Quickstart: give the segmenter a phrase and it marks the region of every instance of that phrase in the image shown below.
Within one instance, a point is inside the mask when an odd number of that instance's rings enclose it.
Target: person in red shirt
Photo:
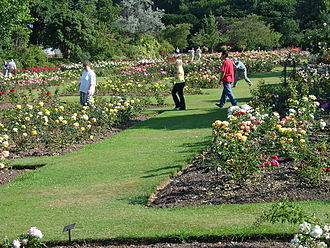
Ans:
[[[234,81],[234,65],[232,61],[228,57],[228,52],[223,50],[221,58],[225,60],[224,61],[222,65],[221,73],[222,71],[221,79],[222,85],[223,83],[223,88],[222,95],[220,99],[220,103],[215,105],[221,108],[225,105],[228,96],[232,105],[235,106],[237,105],[237,102],[233,94],[231,89],[231,85]]]

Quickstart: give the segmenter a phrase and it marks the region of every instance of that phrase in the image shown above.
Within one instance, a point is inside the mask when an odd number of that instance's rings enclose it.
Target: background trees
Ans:
[[[23,61],[43,61],[41,53],[37,53],[38,48],[58,48],[62,51],[64,58],[71,61],[94,60],[107,60],[117,57],[157,56],[161,50],[172,52],[175,47],[185,49],[195,46],[205,46],[214,51],[219,51],[223,45],[230,45],[233,50],[240,49],[273,48],[291,46],[300,46],[306,49],[310,49],[314,52],[327,51],[329,40],[330,4],[329,0],[153,0],[13,0],[1,0],[0,5],[0,58],[5,59],[16,57]]]

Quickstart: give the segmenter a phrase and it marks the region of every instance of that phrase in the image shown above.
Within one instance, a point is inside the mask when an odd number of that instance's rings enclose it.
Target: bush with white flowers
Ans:
[[[3,240],[3,244],[2,246],[6,248],[39,248],[46,247],[46,246],[41,240],[43,236],[42,232],[36,227],[31,227],[26,233],[19,235],[17,239],[10,241],[7,237]]]
[[[328,224],[312,224],[307,222],[303,222],[305,223],[300,224],[300,229],[299,233],[295,235],[293,239],[292,238],[291,243],[293,247],[304,248],[325,248],[330,247],[330,225]]]

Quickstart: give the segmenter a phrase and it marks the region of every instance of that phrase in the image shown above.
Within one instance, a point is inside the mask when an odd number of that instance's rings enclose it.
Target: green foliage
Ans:
[[[191,24],[178,24],[174,26],[172,25],[167,25],[165,29],[161,31],[160,35],[161,39],[165,39],[166,40],[174,47],[178,47],[182,49],[186,49],[188,47],[188,43],[187,38],[190,34],[190,30],[192,26]]]
[[[46,64],[47,60],[46,55],[41,48],[38,47],[34,45],[30,45],[29,47],[19,49],[18,51],[20,54],[18,62],[22,67],[22,68],[33,67],[42,66]]]
[[[7,56],[13,56],[13,50],[16,46],[23,47],[27,45],[29,35],[30,31],[27,25],[33,21],[33,19],[30,14],[29,5],[29,1],[25,0],[2,0],[0,3],[0,57]]]
[[[298,224],[303,222],[309,220],[309,218],[305,212],[304,213],[303,208],[296,203],[287,199],[283,200],[285,201],[273,203],[271,207],[271,208],[265,211],[259,216],[254,224],[255,225],[259,225],[263,223],[264,222],[269,222],[273,224],[278,223],[278,222],[283,223],[287,222],[291,224]]]
[[[251,15],[244,18],[239,19],[229,26],[229,31],[225,34],[228,36],[230,45],[237,48],[250,50],[254,49],[270,47],[277,47],[279,44],[279,40],[282,34],[275,32],[267,25],[262,21],[261,22],[260,17],[255,15]]]
[[[210,14],[209,16],[205,16],[203,20],[203,25],[199,32],[195,34],[192,38],[192,41],[195,46],[206,46],[210,48],[212,52],[213,52],[216,47],[222,42],[224,41],[224,39],[221,35],[218,29],[218,23],[214,15]]]

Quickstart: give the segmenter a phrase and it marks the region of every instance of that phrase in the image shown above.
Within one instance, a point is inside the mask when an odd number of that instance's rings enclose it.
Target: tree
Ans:
[[[31,42],[37,45],[41,45],[45,47],[58,48],[62,51],[64,57],[72,60],[79,61],[90,59],[109,59],[113,54],[115,41],[113,33],[115,29],[115,19],[117,19],[119,8],[112,5],[112,0],[57,0],[34,0],[31,5],[32,14],[36,17],[36,21],[33,25],[33,32],[31,36]]]
[[[180,49],[185,49],[188,47],[188,43],[187,38],[190,34],[190,30],[192,26],[191,24],[179,24],[175,25],[167,25],[165,29],[161,31],[160,35],[161,39],[166,40],[175,47],[182,48]]]
[[[203,20],[203,24],[201,30],[192,37],[192,41],[195,46],[206,46],[210,48],[212,52],[213,52],[216,47],[217,46],[222,42],[224,37],[221,34],[218,28],[218,24],[217,20],[214,15],[210,14],[207,18],[206,15]]]
[[[258,47],[265,48],[271,48],[279,46],[279,41],[281,34],[272,30],[269,25],[267,25],[262,21],[261,21],[259,16],[251,15],[244,18],[238,20],[229,26],[229,30],[226,34],[229,38],[229,42],[231,46],[236,47],[240,49],[249,49],[247,50],[257,49]]]
[[[22,47],[27,46],[28,41],[30,32],[29,25],[32,23],[33,19],[30,14],[29,5],[29,0],[1,0],[0,3],[0,56],[12,56],[14,51],[16,47]]]
[[[164,25],[161,20],[164,14],[163,11],[158,9],[154,10],[152,8],[153,4],[153,0],[125,0],[120,4],[123,8],[120,14],[120,18],[118,19],[118,23],[122,26],[125,31],[131,34],[137,34],[135,35],[144,34],[153,34],[158,31],[164,28]]]

